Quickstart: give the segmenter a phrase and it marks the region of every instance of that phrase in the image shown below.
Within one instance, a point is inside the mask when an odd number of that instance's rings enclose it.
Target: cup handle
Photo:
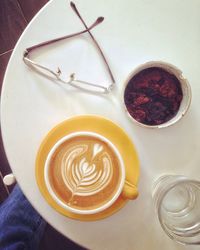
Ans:
[[[133,184],[129,182],[126,179],[125,182],[122,193],[122,196],[127,199],[136,199],[138,195],[138,191],[137,187]]]

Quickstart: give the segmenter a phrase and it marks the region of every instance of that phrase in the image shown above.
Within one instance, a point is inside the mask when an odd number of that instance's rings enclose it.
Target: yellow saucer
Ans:
[[[81,116],[76,116],[65,121],[61,123],[51,130],[47,135],[43,141],[38,151],[36,162],[36,177],[37,183],[42,194],[46,200],[55,210],[64,215],[74,219],[85,221],[92,221],[102,219],[111,215],[119,210],[126,204],[128,200],[121,196],[117,200],[112,206],[105,210],[101,212],[96,214],[86,215],[75,214],[65,210],[56,203],[49,193],[46,187],[44,179],[44,167],[47,156],[49,152],[55,143],[64,136],[69,134],[73,132],[82,131],[88,131],[95,132],[105,137],[109,140],[116,146],[120,153],[122,157],[125,164],[126,178],[126,182],[127,182],[135,186],[137,186],[138,179],[139,175],[139,162],[137,154],[135,148],[133,144],[125,132],[118,126],[109,120],[99,116],[89,115],[85,115]]]

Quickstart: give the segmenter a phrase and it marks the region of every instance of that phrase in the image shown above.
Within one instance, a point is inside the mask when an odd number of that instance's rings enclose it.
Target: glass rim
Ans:
[[[200,243],[200,238],[199,240],[195,240],[195,234],[193,235],[183,236],[179,235],[168,229],[164,222],[162,218],[161,211],[161,205],[163,200],[169,191],[173,188],[182,183],[189,183],[193,184],[199,188],[200,190],[200,181],[181,175],[165,175],[167,176],[163,176],[163,177],[167,177],[172,178],[172,183],[166,184],[160,192],[156,193],[156,190],[155,193],[153,195],[154,204],[160,224],[165,233],[173,240],[181,244],[186,245],[199,245]],[[159,197],[154,197],[157,195]],[[162,178],[162,175],[161,177],[159,178]],[[158,182],[157,185],[159,185]],[[173,179],[174,177],[174,181]]]

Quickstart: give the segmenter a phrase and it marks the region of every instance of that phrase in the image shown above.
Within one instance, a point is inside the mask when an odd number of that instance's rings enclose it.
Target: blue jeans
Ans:
[[[38,249],[41,238],[45,229],[46,223],[41,217],[33,208],[27,200],[21,191],[18,185],[16,185],[9,197],[3,203],[0,207],[0,250],[34,250]]]

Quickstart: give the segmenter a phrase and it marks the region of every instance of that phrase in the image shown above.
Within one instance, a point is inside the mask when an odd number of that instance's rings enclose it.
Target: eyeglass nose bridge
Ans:
[[[37,71],[37,73],[41,74],[46,77],[49,78],[60,81],[61,82],[65,84],[68,84],[78,89],[88,92],[90,92],[98,94],[105,94],[110,93],[114,86],[114,83],[111,84],[107,87],[93,83],[77,79],[76,80],[76,75],[75,73],[71,73],[69,76],[69,80],[65,80],[61,77],[63,74],[59,67],[58,67],[56,71],[54,71],[48,68],[33,61],[29,58],[29,53],[26,49],[23,55],[23,59],[26,65],[27,65],[36,71]],[[41,70],[45,71],[43,72],[39,71]]]
[[[100,94],[98,93],[102,94],[106,94],[110,92],[110,86],[112,85],[110,85],[107,87],[93,83],[77,79],[76,78],[75,72],[74,74],[73,72],[70,76],[70,80],[67,82],[64,83],[68,83],[73,86],[77,88],[85,91]],[[81,84],[82,85],[77,85],[77,84]],[[87,89],[90,88],[92,89]]]

